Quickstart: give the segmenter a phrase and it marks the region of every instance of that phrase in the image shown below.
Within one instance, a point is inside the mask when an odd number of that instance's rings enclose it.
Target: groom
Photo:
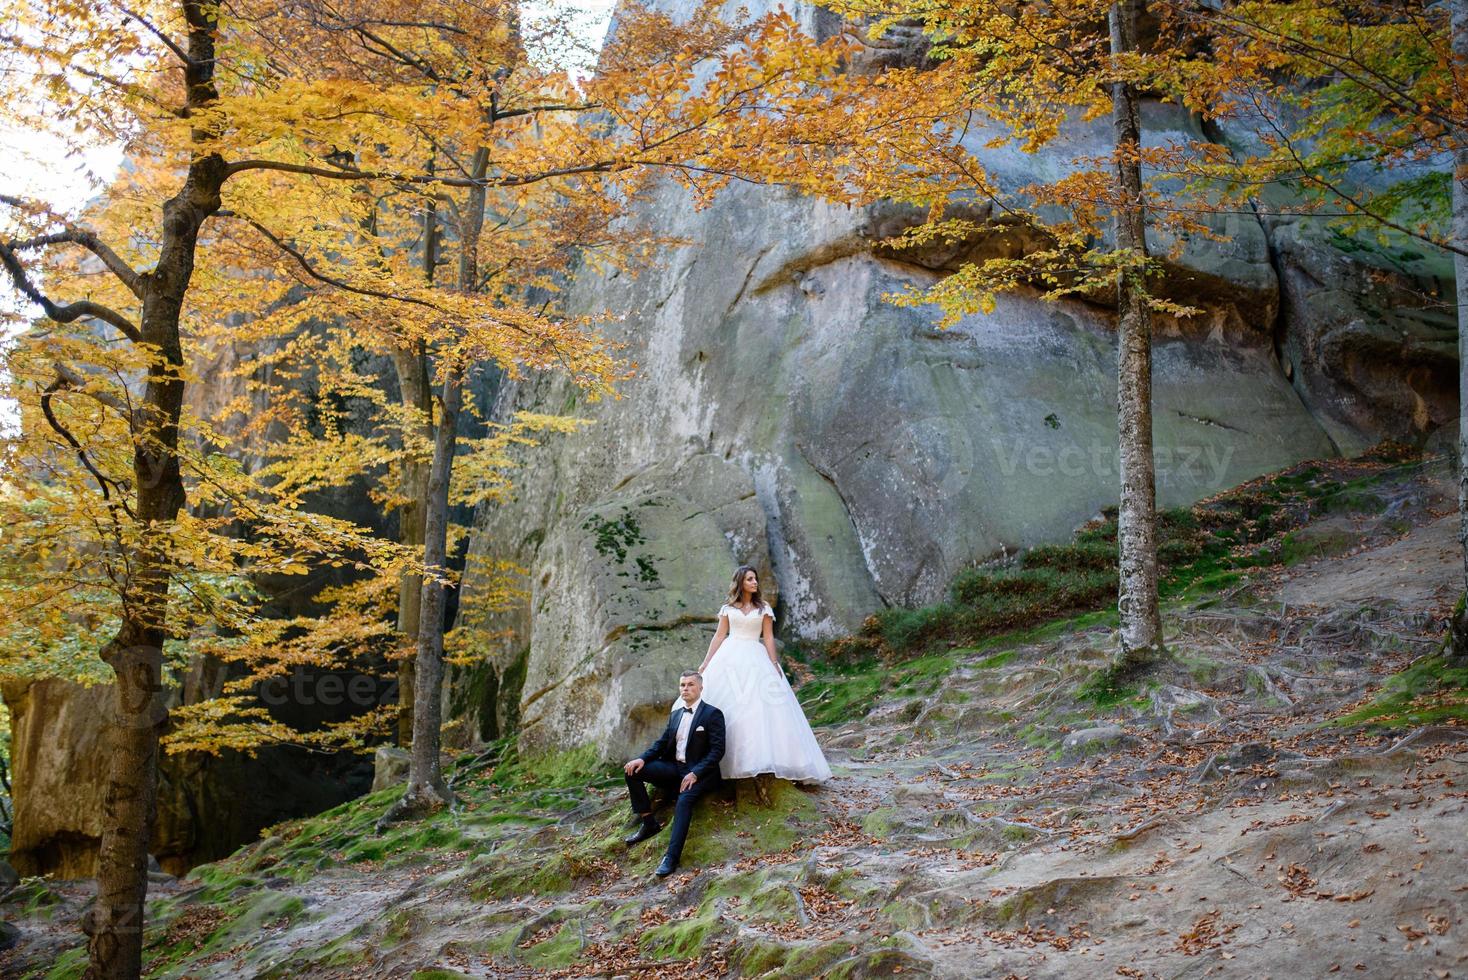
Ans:
[[[719,782],[719,764],[725,748],[725,720],[720,709],[702,701],[703,679],[698,671],[684,670],[680,677],[680,701],[675,703],[670,720],[663,734],[646,752],[624,765],[632,810],[642,820],[639,829],[624,840],[629,846],[653,836],[663,828],[654,818],[645,783],[651,783],[670,793],[676,787],[677,799],[668,849],[655,873],[663,878],[677,869],[697,798]]]

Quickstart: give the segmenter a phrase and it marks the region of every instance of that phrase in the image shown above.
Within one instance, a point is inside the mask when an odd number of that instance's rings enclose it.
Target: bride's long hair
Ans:
[[[734,571],[728,598],[728,604],[738,607],[742,605],[744,600],[743,579],[748,572],[755,572],[758,583],[758,572],[752,565],[741,565]],[[756,610],[763,609],[765,602],[761,590],[757,587],[751,598]]]

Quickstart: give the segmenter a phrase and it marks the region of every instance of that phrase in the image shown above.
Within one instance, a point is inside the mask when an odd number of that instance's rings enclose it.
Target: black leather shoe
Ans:
[[[655,874],[660,877],[667,877],[677,870],[678,863],[666,855],[655,871]]]
[[[624,843],[629,846],[634,845],[655,835],[662,829],[662,825],[649,818],[644,820],[637,830],[632,834],[624,838]]]

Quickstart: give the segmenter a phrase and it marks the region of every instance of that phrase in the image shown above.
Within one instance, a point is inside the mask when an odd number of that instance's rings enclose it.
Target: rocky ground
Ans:
[[[746,785],[700,810],[682,870],[666,882],[652,876],[659,844],[622,848],[625,809],[614,777],[586,788],[589,752],[539,762],[460,759],[454,780],[462,804],[428,821],[373,833],[392,789],[293,825],[181,880],[158,875],[147,934],[150,977],[868,976],[902,974],[951,977],[1468,976],[1468,671],[1451,669],[1436,651],[1461,576],[1448,474],[1430,466],[1410,468],[1372,488],[1368,504],[1336,508],[1289,536],[1286,563],[1257,570],[1225,589],[1185,595],[1167,607],[1172,664],[1140,682],[1110,680],[1102,669],[1115,648],[1115,628],[1102,613],[896,665],[832,675],[804,689],[813,717],[846,716],[819,730],[837,777],[821,789]],[[0,964],[5,976],[77,976],[83,963],[74,921],[87,896],[86,884],[24,881],[0,906],[22,933]]]

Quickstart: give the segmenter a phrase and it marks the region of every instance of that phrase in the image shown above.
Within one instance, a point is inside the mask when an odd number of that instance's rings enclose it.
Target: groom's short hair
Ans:
[[[698,670],[690,669],[685,669],[680,675],[680,680],[689,677],[698,677],[701,683],[703,680],[702,674]]]

